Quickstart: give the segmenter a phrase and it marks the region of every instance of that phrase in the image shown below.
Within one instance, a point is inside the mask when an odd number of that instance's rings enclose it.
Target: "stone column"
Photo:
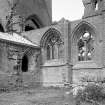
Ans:
[[[63,33],[65,38],[64,39],[64,55],[65,61],[67,64],[70,60],[70,54],[71,56],[70,48],[71,50],[70,43],[71,45],[70,41],[69,32],[68,28],[69,24],[65,19],[64,25],[64,29]]]
[[[49,45],[50,49],[50,57],[48,58],[52,59],[52,50],[53,50],[51,45]]]
[[[8,57],[7,59],[8,55],[8,51],[6,45],[6,43],[3,43],[2,46],[2,59],[1,57],[2,61],[3,66],[2,64],[2,68],[4,71],[8,71]]]
[[[63,28],[64,42],[64,61],[65,65],[68,75],[67,79],[68,77],[68,82],[71,82],[72,80],[71,76],[72,77],[73,76],[72,73],[73,71],[72,70],[71,57],[71,32],[70,28],[71,30],[70,26],[71,27],[69,22],[65,20],[63,24]]]
[[[22,72],[21,68],[22,64],[22,56],[23,56],[22,52],[18,52],[17,59],[17,69],[16,74],[17,78],[16,81],[17,87],[21,87],[22,85],[23,80],[22,76]]]
[[[29,57],[29,68],[30,72],[35,71],[37,71],[38,68],[40,63],[39,59],[40,53],[36,51],[37,52],[35,52],[30,56]]]
[[[46,54],[46,49],[44,48],[42,48],[41,51],[42,63],[43,65],[44,63],[45,62],[47,57]]]
[[[64,47],[63,42],[62,42],[58,44],[58,58],[61,59],[59,58],[64,58]]]

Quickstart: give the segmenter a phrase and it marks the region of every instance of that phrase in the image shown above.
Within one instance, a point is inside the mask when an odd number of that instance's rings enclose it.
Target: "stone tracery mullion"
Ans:
[[[62,44],[62,41],[60,37],[60,33],[54,29],[49,30],[51,31],[45,33],[46,36],[44,37],[43,38],[44,41],[42,42],[42,46],[44,46],[44,51],[45,49],[44,53],[46,53],[46,61],[47,60],[56,59],[59,59],[59,45]],[[48,45],[50,45],[50,51],[46,51],[49,50],[49,49],[48,47],[47,49]],[[49,58],[48,56],[47,58],[47,55],[50,55],[50,59]],[[50,54],[47,53],[50,52]]]
[[[85,61],[90,60],[92,59],[88,56],[91,56],[91,50],[92,52],[91,48],[92,44],[91,46],[92,43],[89,41],[93,41],[93,38],[91,34],[87,31],[85,31],[84,34],[83,33],[78,42],[78,50],[79,54],[78,52],[79,56],[78,54],[79,60],[80,61]],[[81,39],[81,43],[80,41]],[[79,45],[79,43],[80,43],[80,44]],[[93,49],[93,48],[92,47],[92,49]]]

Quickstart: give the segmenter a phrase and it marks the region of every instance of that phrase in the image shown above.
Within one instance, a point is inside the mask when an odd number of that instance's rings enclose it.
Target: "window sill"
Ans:
[[[93,61],[79,61],[81,62],[77,62],[73,67],[73,69],[94,69],[101,68]]]

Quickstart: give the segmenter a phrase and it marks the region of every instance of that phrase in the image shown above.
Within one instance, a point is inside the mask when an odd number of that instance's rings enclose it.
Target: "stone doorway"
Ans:
[[[27,72],[28,70],[28,61],[29,63],[27,55],[24,55],[22,59],[22,64],[21,68],[22,72]]]

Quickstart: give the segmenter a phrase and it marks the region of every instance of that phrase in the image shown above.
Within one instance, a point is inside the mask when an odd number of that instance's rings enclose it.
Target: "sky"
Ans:
[[[82,1],[83,0],[52,0],[52,20],[54,21],[58,21],[62,18],[65,17],[63,18],[67,19],[71,21],[80,19],[83,15],[84,7]]]

